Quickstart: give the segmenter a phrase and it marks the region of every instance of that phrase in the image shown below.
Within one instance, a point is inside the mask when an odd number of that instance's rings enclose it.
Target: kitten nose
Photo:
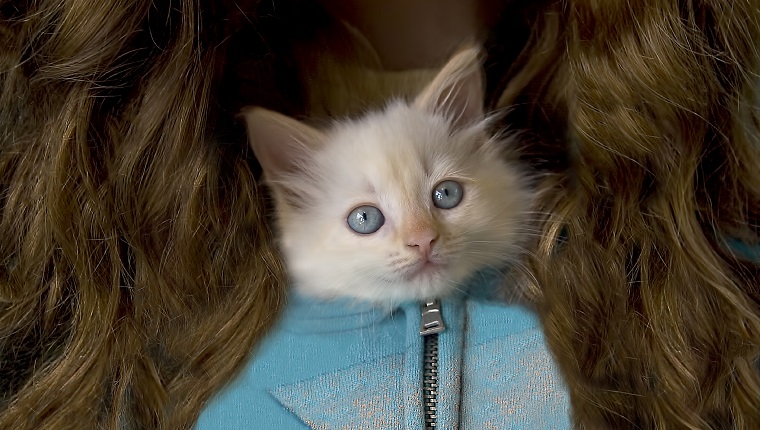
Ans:
[[[437,233],[431,230],[423,230],[425,231],[416,232],[408,237],[407,244],[410,247],[417,248],[421,255],[428,257],[430,256],[434,243],[438,237]]]

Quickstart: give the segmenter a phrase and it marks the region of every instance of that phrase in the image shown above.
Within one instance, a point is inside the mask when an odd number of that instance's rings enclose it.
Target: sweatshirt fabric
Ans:
[[[423,380],[424,337],[420,335],[421,313],[420,303],[406,303],[390,312],[350,300],[321,301],[294,294],[276,326],[258,346],[242,372],[205,407],[195,428],[199,430],[235,429],[424,429]],[[436,399],[436,428],[472,430],[503,429],[567,429],[571,427],[569,400],[566,387],[548,350],[536,314],[523,307],[489,300],[486,294],[471,293],[441,300],[440,307],[445,329],[438,336],[438,383]],[[480,276],[469,291],[487,291],[489,280]]]

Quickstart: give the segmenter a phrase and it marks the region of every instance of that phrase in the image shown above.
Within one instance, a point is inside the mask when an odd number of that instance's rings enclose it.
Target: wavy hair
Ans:
[[[193,422],[203,401],[229,377],[272,323],[281,302],[282,272],[267,228],[263,204],[244,141],[238,145],[210,135],[218,112],[211,100],[221,68],[223,28],[208,18],[220,11],[195,1],[42,0],[31,2],[1,1],[0,106],[0,171],[2,175],[0,232],[0,429],[123,428],[183,428]]]
[[[283,302],[283,271],[267,224],[270,208],[257,183],[258,166],[234,117],[241,106],[254,103],[294,114],[309,113],[309,80],[295,72],[306,41],[315,40],[332,22],[311,2],[281,0],[274,12],[272,2],[179,0],[0,0],[0,169],[0,429],[131,428],[186,428],[192,426],[204,402],[236,373],[275,320]],[[534,294],[549,341],[568,382],[577,424],[587,428],[759,428],[760,268],[731,244],[730,239],[760,246],[760,142],[755,93],[760,47],[760,9],[752,0],[570,0],[563,2],[540,0],[527,5],[509,1],[488,42],[487,83],[491,107],[511,107],[505,119],[527,139],[522,158],[542,174],[541,235],[531,261]]]
[[[526,158],[547,173],[539,212],[544,214],[541,239],[531,263],[535,280],[532,291],[538,299],[548,340],[569,383],[576,423],[587,428],[638,429],[749,429],[760,428],[760,275],[758,264],[736,247],[737,242],[760,247],[760,142],[756,88],[760,55],[760,9],[754,1],[670,1],[574,0],[544,9],[513,79],[507,79],[499,103],[503,105],[532,96],[536,102],[514,118],[524,127],[536,131],[538,144],[528,145]],[[552,123],[547,133],[538,126]]]

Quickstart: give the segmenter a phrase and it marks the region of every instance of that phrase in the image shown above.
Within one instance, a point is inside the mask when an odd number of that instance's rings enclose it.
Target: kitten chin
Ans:
[[[442,271],[437,273],[429,273],[422,278],[406,282],[401,282],[389,279],[367,279],[361,284],[354,280],[337,283],[323,283],[310,281],[294,283],[294,288],[302,294],[325,300],[330,300],[338,298],[347,298],[354,299],[358,302],[364,302],[371,303],[391,311],[400,304],[412,301],[422,301],[445,297],[463,289],[445,273]]]
[[[529,232],[527,215],[533,199],[523,172],[500,156],[509,142],[486,135],[487,121],[482,110],[482,84],[477,50],[467,50],[455,56],[413,102],[394,102],[385,109],[356,120],[340,120],[327,130],[317,130],[291,118],[258,108],[245,113],[251,143],[265,173],[265,180],[274,193],[281,246],[294,287],[304,294],[322,298],[348,297],[390,308],[403,301],[437,299],[465,289],[465,281],[481,269],[502,267],[515,261]]]

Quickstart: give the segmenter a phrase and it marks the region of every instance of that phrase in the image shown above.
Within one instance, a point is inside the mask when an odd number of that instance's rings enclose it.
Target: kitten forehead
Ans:
[[[424,149],[446,138],[447,132],[416,125],[406,124],[390,115],[376,115],[357,122],[343,124],[331,133],[326,147],[320,156],[318,163],[325,173],[323,177],[328,178],[333,185],[327,187],[329,191],[334,191],[349,199],[367,200],[367,203],[376,203],[380,200],[388,199],[396,201],[403,197],[419,196],[421,187],[427,187],[435,157],[434,151]]]
[[[347,181],[349,186],[379,189],[378,179],[392,183],[394,187],[410,187],[416,189],[423,183],[440,176],[452,174],[460,167],[465,156],[471,156],[472,146],[462,142],[462,138],[452,134],[450,126],[444,118],[426,113],[402,104],[398,104],[381,113],[369,116],[359,121],[342,124],[332,132],[320,163],[327,171],[343,173],[341,181]]]

